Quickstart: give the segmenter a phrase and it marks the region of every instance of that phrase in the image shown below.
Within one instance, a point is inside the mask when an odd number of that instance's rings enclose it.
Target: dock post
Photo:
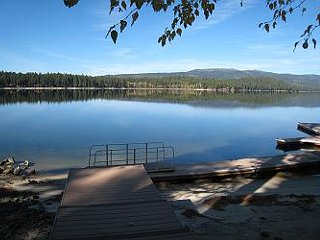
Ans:
[[[136,149],[134,147],[134,164],[136,164]]]
[[[126,144],[126,163],[128,166],[128,144]]]
[[[108,165],[108,145],[106,145],[106,165],[108,168],[109,163]]]
[[[146,150],[145,155],[145,163],[148,163],[148,143],[146,143],[146,147],[145,152]]]

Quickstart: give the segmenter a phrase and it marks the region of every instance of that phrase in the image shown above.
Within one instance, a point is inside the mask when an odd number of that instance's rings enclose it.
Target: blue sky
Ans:
[[[244,0],[244,7],[240,8],[239,4],[240,0],[221,0],[217,6],[215,14],[206,21],[201,18],[191,28],[184,31],[181,38],[176,38],[174,42],[163,48],[157,42],[158,37],[163,33],[164,28],[170,24],[172,13],[162,14],[154,14],[148,9],[143,9],[137,22],[132,28],[128,27],[124,33],[120,34],[117,45],[112,43],[111,39],[104,39],[109,26],[118,21],[121,15],[117,14],[108,15],[108,0],[81,0],[78,5],[70,9],[66,8],[62,0],[0,0],[0,70],[23,72],[57,72],[96,75],[147,72],[163,72],[186,71],[197,68],[222,68],[253,69],[283,73],[310,74],[320,74],[320,38],[319,29],[315,34],[319,45],[316,50],[299,48],[293,53],[293,45],[308,24],[313,23],[320,4],[320,0],[311,0],[307,14],[303,17],[299,14],[288,18],[288,23],[279,24],[277,29],[268,34],[257,26],[260,22],[267,20],[271,17],[271,12],[265,7],[265,0]]]

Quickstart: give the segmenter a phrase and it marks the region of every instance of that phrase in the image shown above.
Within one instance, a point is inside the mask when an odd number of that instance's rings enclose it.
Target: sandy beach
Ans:
[[[220,180],[196,180],[186,183],[175,183],[162,182],[155,184],[162,197],[170,202],[181,223],[190,230],[195,239],[272,239],[276,240],[285,239],[318,239],[320,232],[319,224],[320,220],[320,176],[317,171],[300,173],[280,172],[272,175],[261,177],[242,177],[224,178]],[[44,173],[27,177],[0,175],[0,211],[1,215],[0,226],[0,239],[48,239],[53,221],[63,193],[67,173],[44,174]]]
[[[299,175],[288,173],[278,173],[276,175],[260,179],[246,178],[239,178],[225,179],[219,182],[204,181],[182,184],[174,184],[162,183],[158,184],[158,188],[164,198],[171,200],[171,204],[181,222],[188,228],[189,228],[196,239],[270,239],[279,240],[291,239],[319,239],[320,231],[319,227],[320,217],[320,175],[306,173],[303,175]]]
[[[54,220],[55,215],[61,199],[65,181],[67,174],[45,174],[41,175],[37,174],[26,178],[20,176],[16,176],[0,174],[0,239],[48,239],[49,233]]]

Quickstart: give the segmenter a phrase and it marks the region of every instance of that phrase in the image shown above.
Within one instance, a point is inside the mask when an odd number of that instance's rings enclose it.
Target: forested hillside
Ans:
[[[297,91],[298,88],[283,81],[268,77],[248,77],[237,79],[229,79],[225,80],[209,78],[199,77],[178,76],[150,77],[114,76],[95,76],[77,75],[57,73],[40,74],[36,73],[22,73],[6,72],[0,71],[0,88],[24,88],[29,87],[60,88],[143,88],[186,89],[212,89],[218,91],[228,92],[261,90],[272,91],[284,90],[289,91]]]

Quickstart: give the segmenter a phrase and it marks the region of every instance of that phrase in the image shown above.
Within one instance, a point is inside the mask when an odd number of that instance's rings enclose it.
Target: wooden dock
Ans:
[[[234,160],[226,160],[219,162],[213,162],[190,164],[176,164],[174,172],[153,172],[149,174],[153,182],[160,182],[164,181],[169,182],[180,182],[200,179],[225,178],[237,176],[264,174],[273,174],[279,171],[299,171],[311,169],[319,169],[320,165],[320,152],[309,152],[307,153],[297,153],[266,157],[250,158],[246,158]]]
[[[141,164],[134,166],[127,166],[107,168],[93,168],[73,170],[69,173],[64,194],[51,233],[50,239],[130,239],[192,239],[190,233],[184,229],[167,202],[160,198],[157,190]]]
[[[308,134],[320,136],[320,123],[303,123],[299,122],[297,128],[299,130]]]

